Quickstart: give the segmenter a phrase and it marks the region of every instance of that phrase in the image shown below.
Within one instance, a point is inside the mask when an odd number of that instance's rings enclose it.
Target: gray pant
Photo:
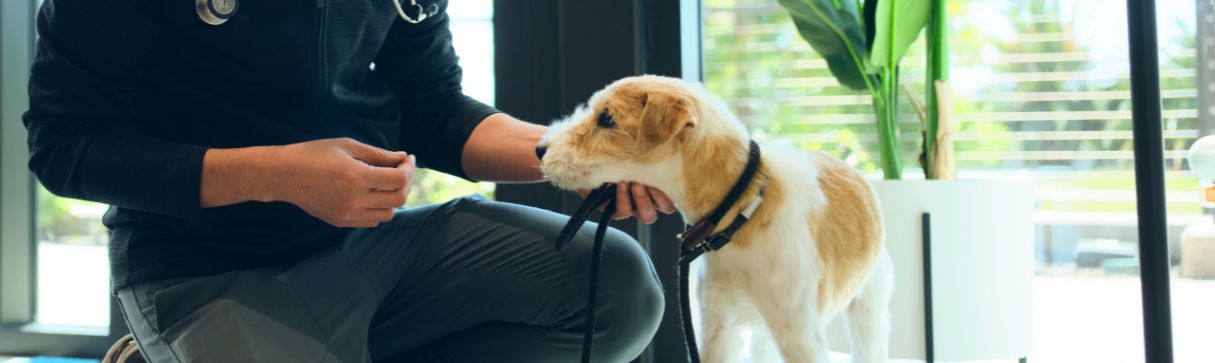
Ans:
[[[137,284],[117,291],[125,317],[143,352],[154,362],[576,362],[580,355],[593,223],[589,223],[565,252],[554,251],[553,242],[568,217],[529,207],[466,197],[443,204],[398,211],[393,220],[376,228],[356,230],[344,241],[293,266],[272,267],[214,275]],[[628,235],[613,229],[606,237],[594,356],[595,362],[625,362],[639,355],[657,330],[664,302],[654,269],[643,250]]]

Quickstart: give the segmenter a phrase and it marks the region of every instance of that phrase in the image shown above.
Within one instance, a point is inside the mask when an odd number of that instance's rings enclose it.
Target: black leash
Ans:
[[[679,263],[678,273],[679,283],[681,323],[685,340],[685,347],[687,348],[691,363],[700,363],[700,356],[696,340],[694,328],[692,321],[689,291],[689,277],[690,263]]]
[[[610,219],[615,210],[614,198],[616,193],[616,184],[606,184],[589,193],[557,238],[556,243],[557,250],[562,251],[566,248],[578,231],[598,206],[606,204],[598,222],[598,226],[593,242],[591,261],[590,281],[588,291],[587,309],[585,315],[583,346],[581,362],[590,363],[593,347],[594,330],[596,322],[596,314],[600,268],[602,258],[603,242]]]
[[[614,200],[617,188],[615,184],[604,184],[589,193],[560,233],[557,238],[555,246],[558,251],[564,251],[582,225],[586,222],[597,207],[607,204],[606,208],[611,208],[610,212],[605,210],[600,220],[605,222],[615,210],[615,203],[608,203]]]
[[[688,276],[690,263],[705,253],[717,250],[729,243],[733,236],[758,208],[764,191],[763,184],[756,196],[745,206],[726,229],[719,233],[713,233],[716,227],[749,186],[758,171],[761,156],[759,146],[755,141],[751,141],[747,165],[730,191],[709,217],[691,226],[678,236],[683,245],[679,261],[680,311],[685,341],[692,363],[699,363],[700,359],[691,317]],[[593,242],[590,278],[581,363],[590,363],[592,353],[600,268],[602,257],[603,243],[609,220],[615,209],[616,184],[606,184],[589,193],[558,236],[555,246],[559,251],[563,251],[597,207],[606,205],[601,215]]]

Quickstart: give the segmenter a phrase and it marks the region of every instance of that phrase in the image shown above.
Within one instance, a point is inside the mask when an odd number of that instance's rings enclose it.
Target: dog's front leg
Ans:
[[[751,358],[751,362],[760,363],[777,362],[781,361],[780,355],[772,335],[767,328],[757,311],[754,314],[755,318],[752,326],[752,333],[749,348],[749,353]]]
[[[744,327],[754,323],[755,314],[753,307],[745,307],[742,296],[745,292],[740,289],[730,289],[720,283],[702,280],[702,284],[699,289],[700,303],[702,315],[701,321],[703,341],[700,345],[703,352],[702,361],[708,363],[719,363],[738,362],[744,343],[741,333]]]
[[[815,284],[794,279],[792,281],[764,284],[757,284],[753,286],[755,302],[785,362],[810,363],[828,363],[828,351],[825,336],[825,330],[820,317]]]

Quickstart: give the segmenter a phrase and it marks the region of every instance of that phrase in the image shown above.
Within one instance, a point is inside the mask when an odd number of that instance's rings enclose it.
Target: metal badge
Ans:
[[[212,25],[220,25],[224,23],[238,11],[238,0],[195,0],[196,7],[196,11],[200,19],[206,23]]]

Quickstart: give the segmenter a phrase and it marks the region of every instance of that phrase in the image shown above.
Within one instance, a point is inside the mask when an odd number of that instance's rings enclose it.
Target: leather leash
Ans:
[[[587,220],[597,207],[606,203],[605,208],[598,221],[598,226],[593,242],[591,261],[590,281],[588,291],[587,309],[585,315],[583,346],[581,362],[590,363],[593,347],[594,330],[596,321],[596,312],[600,267],[602,259],[603,242],[610,219],[616,208],[614,201],[617,186],[613,184],[605,184],[590,192],[560,233],[555,243],[557,251],[564,251],[581,227]]]

